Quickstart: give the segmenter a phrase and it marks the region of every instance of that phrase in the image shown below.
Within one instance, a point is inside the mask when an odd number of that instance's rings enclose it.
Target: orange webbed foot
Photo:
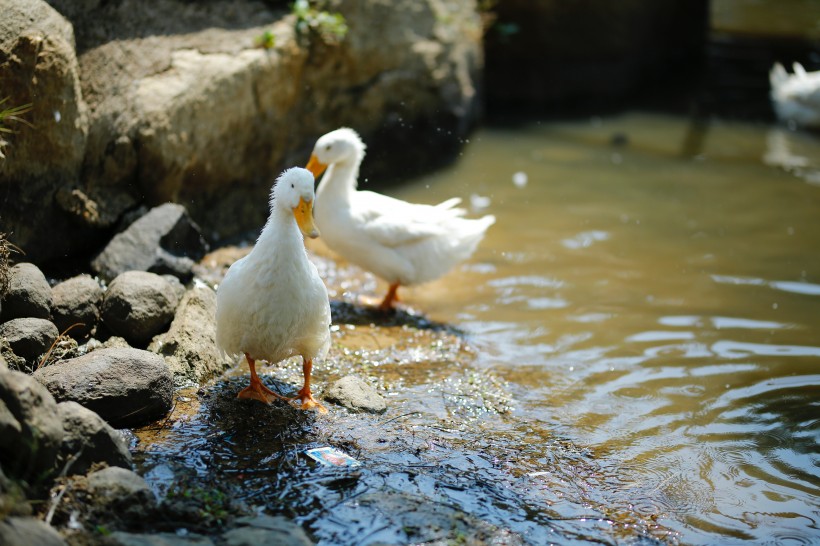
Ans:
[[[309,410],[314,409],[321,414],[327,414],[328,412],[326,407],[315,399],[309,390],[301,389],[296,396],[290,399],[291,404],[303,410]]]

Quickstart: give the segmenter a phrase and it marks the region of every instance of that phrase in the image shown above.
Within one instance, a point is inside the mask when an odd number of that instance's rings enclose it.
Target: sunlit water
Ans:
[[[590,449],[619,474],[618,495],[643,516],[651,515],[687,544],[750,543],[795,544],[820,541],[820,231],[820,138],[775,127],[726,123],[691,125],[683,118],[636,113],[566,122],[535,123],[512,129],[484,129],[475,134],[454,167],[388,193],[410,200],[429,203],[460,195],[473,215],[493,213],[498,219],[472,260],[441,280],[404,292],[409,305],[465,330],[478,355],[475,365],[507,380],[516,404],[510,419],[539,437],[553,433]]]

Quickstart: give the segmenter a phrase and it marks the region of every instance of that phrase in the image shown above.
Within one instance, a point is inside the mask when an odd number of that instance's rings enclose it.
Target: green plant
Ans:
[[[332,13],[309,6],[308,0],[296,0],[292,5],[291,9],[296,18],[296,22],[295,27],[298,34],[304,35],[310,32],[315,32],[321,37],[324,42],[331,44],[337,44],[343,40],[349,30],[345,19],[343,15],[339,13]]]
[[[268,30],[261,35],[255,38],[254,43],[255,47],[266,49],[272,49],[275,45],[275,36],[272,31]]]
[[[2,149],[7,145],[7,141],[3,137],[3,133],[9,134],[15,132],[7,126],[9,122],[15,122],[22,123],[32,128],[31,124],[20,116],[30,111],[34,106],[30,103],[14,107],[2,107],[11,97],[6,97],[0,100],[0,132],[0,159],[5,159],[5,155]]]

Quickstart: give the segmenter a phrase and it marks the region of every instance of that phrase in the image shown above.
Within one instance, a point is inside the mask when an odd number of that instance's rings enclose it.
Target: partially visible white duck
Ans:
[[[472,254],[496,218],[490,214],[476,220],[463,218],[465,211],[456,207],[461,199],[453,198],[436,205],[414,204],[370,191],[357,191],[357,179],[366,148],[356,132],[348,128],[341,128],[318,138],[307,167],[317,178],[327,169],[317,189],[315,212],[316,222],[328,246],[346,259],[386,280],[390,287],[379,307],[383,310],[391,310],[398,299],[397,287],[419,284],[438,278]]]
[[[314,265],[308,260],[302,235],[313,238],[319,236],[312,217],[314,198],[314,176],[303,168],[290,168],[280,175],[271,192],[270,215],[253,249],[248,255],[232,264],[217,290],[216,331],[217,343],[230,355],[244,354],[250,369],[250,385],[238,394],[238,398],[248,398],[270,403],[273,399],[300,400],[302,409],[314,408],[323,413],[327,411],[311,394],[310,381],[313,358],[323,358],[329,349],[331,316],[327,291]],[[284,397],[265,387],[256,373],[255,360],[264,360],[274,363],[299,354],[303,360],[304,385],[295,398]]]
[[[776,114],[781,121],[793,123],[798,126],[808,128],[820,128],[820,71],[806,72],[801,63],[793,63],[794,74],[789,75],[781,63],[775,63],[770,72],[771,97]]]

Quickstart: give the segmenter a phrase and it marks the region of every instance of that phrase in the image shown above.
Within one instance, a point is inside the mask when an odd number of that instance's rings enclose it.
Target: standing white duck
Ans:
[[[331,316],[327,291],[314,265],[308,260],[302,234],[313,239],[319,235],[313,222],[314,179],[310,172],[301,168],[290,168],[280,175],[271,192],[270,215],[253,249],[248,255],[232,264],[217,290],[216,331],[217,342],[229,355],[245,354],[250,370],[250,385],[238,394],[238,398],[248,398],[270,403],[273,399],[300,400],[302,409],[314,408],[323,413],[327,411],[310,393],[310,380],[313,358],[323,358],[329,349]],[[256,373],[255,360],[264,360],[274,363],[299,354],[303,360],[304,385],[295,398],[286,398],[272,391],[263,384]]]
[[[789,75],[781,63],[775,63],[770,72],[771,97],[776,114],[781,121],[793,123],[798,126],[809,128],[820,128],[820,71],[807,72],[800,63],[793,63],[794,74]]]
[[[397,287],[423,283],[440,277],[456,264],[470,256],[495,220],[494,216],[488,215],[478,219],[464,219],[465,210],[455,207],[461,199],[453,198],[436,205],[414,204],[370,191],[357,191],[357,179],[366,148],[356,131],[348,128],[341,128],[319,137],[307,167],[317,178],[327,169],[316,191],[316,222],[328,246],[343,257],[387,281],[389,289],[379,307],[383,310],[390,310],[398,299]]]

